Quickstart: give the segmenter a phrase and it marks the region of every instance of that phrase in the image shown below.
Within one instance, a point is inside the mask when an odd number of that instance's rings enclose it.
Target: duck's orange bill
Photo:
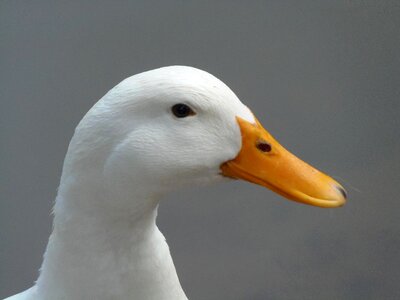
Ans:
[[[221,170],[223,175],[236,179],[241,179],[264,186],[285,197],[292,200],[303,203],[316,206],[329,208],[343,206],[346,200],[346,193],[343,187],[333,179],[304,162],[289,152],[274,139],[262,126],[257,120],[255,125],[237,117],[237,121],[241,130],[242,140],[242,147],[237,157],[221,165]]]

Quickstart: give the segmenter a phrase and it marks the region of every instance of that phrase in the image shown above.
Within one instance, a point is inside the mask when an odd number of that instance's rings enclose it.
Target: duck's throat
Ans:
[[[139,217],[126,215],[112,216],[92,212],[86,210],[70,212],[66,209],[62,210],[57,209],[57,205],[63,205],[62,199],[57,199],[54,227],[46,251],[37,286],[40,299],[156,299],[160,300],[187,299],[180,285],[168,246],[163,235],[156,226],[157,205],[151,210],[147,211]]]

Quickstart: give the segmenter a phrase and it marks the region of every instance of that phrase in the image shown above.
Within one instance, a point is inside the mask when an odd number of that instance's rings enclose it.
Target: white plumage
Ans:
[[[54,210],[54,229],[49,240],[39,278],[35,286],[24,293],[13,296],[8,300],[33,299],[37,300],[74,299],[187,299],[180,284],[164,237],[155,224],[158,203],[163,194],[184,184],[196,184],[222,179],[219,168],[224,161],[234,158],[240,149],[241,139],[235,116],[239,115],[254,122],[252,114],[226,85],[208,73],[189,67],[174,66],[158,69],[133,76],[123,81],[111,90],[90,110],[79,124],[71,141],[65,160],[59,189]],[[171,112],[171,106],[177,103],[186,103],[196,111],[196,118],[177,119]]]
[[[238,122],[238,117],[259,130],[258,123],[251,112],[224,83],[208,73],[191,67],[173,66],[145,72],[126,79],[111,90],[95,104],[78,125],[68,148],[54,210],[54,228],[48,243],[39,277],[34,287],[7,300],[66,300],[97,299],[176,300],[187,299],[178,279],[167,243],[156,225],[157,207],[162,196],[172,190],[183,186],[203,184],[227,179],[221,173],[221,165],[236,158],[242,147],[244,137]],[[186,105],[193,110],[194,115],[178,118],[170,109],[177,103]],[[324,201],[333,207],[333,199],[344,200],[330,181]],[[266,156],[269,150],[267,141],[262,140],[263,145],[253,144],[258,154]],[[277,183],[267,186],[282,193],[282,187]],[[305,193],[294,197],[286,190],[284,195],[290,198],[304,198]],[[252,178],[243,177],[247,180],[261,184]],[[308,203],[317,199],[307,196]]]

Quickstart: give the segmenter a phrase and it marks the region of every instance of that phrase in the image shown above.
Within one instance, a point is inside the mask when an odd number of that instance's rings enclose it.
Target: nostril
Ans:
[[[272,149],[271,145],[265,141],[261,140],[259,141],[258,141],[256,145],[257,149],[258,149],[263,152],[270,152]]]
[[[344,198],[345,199],[347,199],[347,194],[345,190],[340,186],[335,187],[337,188]]]

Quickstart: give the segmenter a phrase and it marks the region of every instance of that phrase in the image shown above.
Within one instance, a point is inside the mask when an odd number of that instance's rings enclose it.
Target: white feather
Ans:
[[[187,299],[180,285],[167,243],[156,225],[158,203],[165,193],[182,186],[201,184],[221,180],[219,167],[222,163],[235,157],[241,148],[240,130],[235,118],[238,116],[251,122],[255,122],[253,115],[224,83],[208,73],[191,67],[173,66],[149,71],[127,78],[107,93],[86,115],[79,124],[71,141],[64,163],[62,175],[54,209],[54,229],[50,237],[39,277],[34,287],[7,300],[103,299],[172,300]],[[196,116],[179,119],[172,115],[170,107],[177,103],[186,103],[196,112]]]

